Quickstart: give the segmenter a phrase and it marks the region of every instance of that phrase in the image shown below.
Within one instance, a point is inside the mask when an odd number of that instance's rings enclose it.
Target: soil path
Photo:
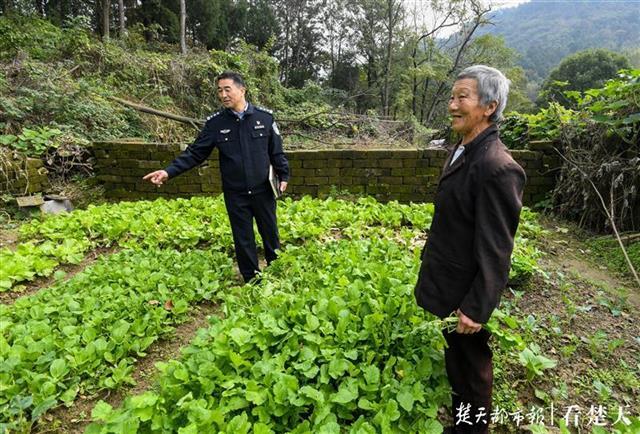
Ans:
[[[632,279],[626,279],[611,272],[590,251],[571,229],[557,226],[557,222],[546,222],[547,232],[540,246],[546,254],[538,263],[547,275],[535,277],[522,291],[505,294],[504,303],[513,306],[512,315],[517,319],[526,342],[540,346],[541,354],[556,361],[558,365],[527,382],[525,368],[519,364],[518,355],[496,349],[493,365],[499,367],[494,386],[499,392],[493,396],[502,396],[503,404],[515,403],[525,412],[535,407],[549,408],[551,402],[556,407],[555,428],[545,424],[551,433],[559,432],[558,423],[565,415],[569,406],[578,406],[580,413],[579,424],[582,428],[570,426],[570,432],[590,432],[588,411],[601,405],[608,411],[604,420],[610,424],[618,417],[620,409],[628,416],[640,416],[640,375],[636,369],[640,364],[640,324],[636,319],[640,313],[640,290]],[[494,433],[530,432],[524,428],[508,423],[494,427]]]

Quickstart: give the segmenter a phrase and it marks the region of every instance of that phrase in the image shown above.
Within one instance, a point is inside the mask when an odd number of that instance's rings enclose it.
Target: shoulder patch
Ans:
[[[263,107],[257,106],[255,106],[256,109],[260,111],[267,112],[265,113],[273,114],[273,111],[269,109]]]
[[[222,112],[220,111],[216,111],[218,112],[215,112],[210,115],[206,118],[207,121],[217,116]]]

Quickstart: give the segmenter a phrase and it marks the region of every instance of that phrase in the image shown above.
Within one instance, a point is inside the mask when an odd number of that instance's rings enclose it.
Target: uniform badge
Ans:
[[[228,129],[224,129],[219,131],[221,132],[219,133],[223,134],[227,134],[232,130]]]
[[[280,136],[280,134],[276,123],[274,120],[272,127],[273,131],[279,136]]]

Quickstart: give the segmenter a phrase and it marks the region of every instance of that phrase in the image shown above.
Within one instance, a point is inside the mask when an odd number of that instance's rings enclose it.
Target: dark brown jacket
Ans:
[[[418,305],[440,317],[446,317],[458,308],[475,322],[485,323],[499,303],[501,293],[507,284],[514,239],[522,206],[522,193],[526,178],[523,169],[516,163],[507,149],[499,139],[497,127],[492,124],[466,146],[463,154],[450,166],[453,151],[448,157],[436,193],[434,214],[427,243],[423,251],[421,268],[415,290],[415,295]]]

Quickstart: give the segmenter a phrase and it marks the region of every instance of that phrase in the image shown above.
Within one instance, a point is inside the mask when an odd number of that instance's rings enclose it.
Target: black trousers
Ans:
[[[253,222],[255,218],[259,233],[262,237],[266,260],[268,264],[277,258],[276,250],[280,248],[276,215],[276,202],[272,192],[268,190],[263,192],[252,194],[224,192],[225,203],[231,226],[238,265],[245,282],[249,281],[260,271],[258,261]]]
[[[493,378],[492,357],[492,352],[488,344],[491,334],[484,328],[473,334],[460,334],[456,332],[444,333],[448,346],[445,350],[445,362],[447,374],[452,390],[452,411],[454,419],[454,433],[488,433],[488,426],[491,416],[491,402]]]

